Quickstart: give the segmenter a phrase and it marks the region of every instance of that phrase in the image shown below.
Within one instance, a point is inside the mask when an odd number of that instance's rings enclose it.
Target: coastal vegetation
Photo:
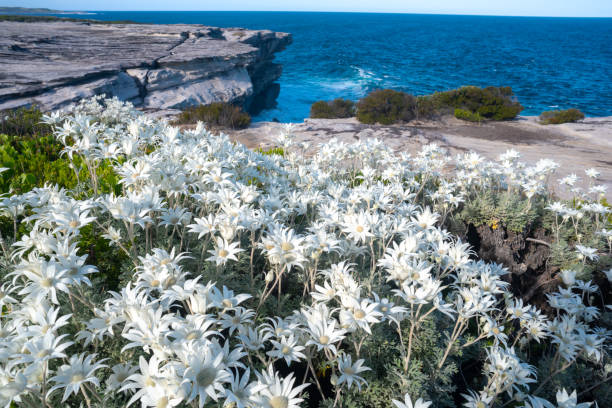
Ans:
[[[573,108],[565,110],[559,110],[547,111],[543,112],[539,117],[540,123],[547,125],[550,124],[554,124],[571,123],[576,122],[585,118],[585,115],[580,110]]]
[[[199,126],[183,130],[139,113],[130,104],[99,98],[84,101],[70,112],[41,115],[34,109],[8,115],[2,125],[9,141],[40,139],[57,157],[71,161],[77,184],[12,189],[0,198],[0,381],[2,406],[171,407],[175,406],[308,407],[563,407],[612,406],[611,332],[612,232],[611,213],[596,169],[585,169],[588,188],[580,190],[576,174],[559,181],[573,199],[561,201],[549,193],[557,163],[544,159],[534,164],[521,163],[518,152],[508,151],[492,162],[470,152],[454,157],[432,144],[412,156],[396,154],[377,139],[349,145],[332,140],[311,156],[304,156],[287,126],[273,149],[254,151]],[[117,176],[116,189],[101,189],[104,164]]]
[[[36,187],[42,187],[48,184],[53,184],[63,188],[94,188],[86,184],[91,181],[91,171],[96,172],[97,187],[102,192],[119,192],[119,179],[115,173],[109,161],[102,159],[92,163],[86,163],[78,156],[74,156],[62,153],[65,147],[54,134],[50,126],[42,122],[43,114],[35,107],[30,107],[0,112],[0,174],[0,193],[24,193]],[[88,194],[92,192],[84,190],[80,194]]]
[[[484,119],[479,113],[464,109],[459,108],[455,108],[454,112],[454,116],[455,118],[467,121],[473,122],[477,122],[479,123],[483,121]]]
[[[420,120],[434,119],[440,116],[450,114],[462,120],[477,122],[488,120],[510,120],[516,118],[523,108],[515,98],[511,87],[491,87],[481,88],[473,86],[467,86],[456,89],[417,97],[404,92],[387,89],[373,91],[357,102],[356,118],[361,122],[370,124],[379,123],[384,125]],[[340,118],[346,118],[351,109],[334,108],[333,104],[341,100],[345,107],[351,106],[346,100],[338,99],[332,102],[318,101],[311,107],[311,117]]]
[[[435,92],[431,97],[436,107],[439,111],[461,109],[469,111],[489,120],[508,120],[516,118],[523,108],[518,101],[514,100],[514,95],[510,87],[488,87],[482,88],[474,86],[465,86],[457,89],[443,92]]]
[[[311,118],[322,118],[326,119],[347,118],[355,116],[356,109],[353,101],[347,99],[337,98],[331,101],[317,101],[311,106],[310,115]]]
[[[415,96],[406,93],[389,89],[377,90],[373,91],[363,98],[357,104],[356,118],[362,123],[372,124],[377,123],[387,125],[402,122],[408,122],[415,118],[415,109],[417,104]]]
[[[220,102],[209,104],[186,108],[176,118],[174,124],[195,124],[200,121],[207,125],[208,128],[215,129],[225,128],[236,129],[243,129],[248,127],[251,122],[251,118],[249,114],[243,111],[241,107],[228,103]]]

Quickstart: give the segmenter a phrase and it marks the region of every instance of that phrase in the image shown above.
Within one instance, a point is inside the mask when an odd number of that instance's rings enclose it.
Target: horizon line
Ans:
[[[513,17],[536,18],[588,18],[611,19],[612,15],[608,16],[575,16],[553,15],[515,15],[493,14],[475,13],[431,12],[386,11],[336,11],[314,10],[57,10],[68,14],[72,12],[92,13],[99,12],[212,12],[234,12],[241,13],[246,12],[269,13],[342,13],[365,14],[400,14],[423,15],[469,16],[498,17]],[[58,14],[56,13],[47,13],[50,14]]]

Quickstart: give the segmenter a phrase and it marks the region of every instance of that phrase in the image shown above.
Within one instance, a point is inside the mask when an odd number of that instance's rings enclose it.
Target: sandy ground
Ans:
[[[302,123],[294,124],[293,131],[296,142],[310,142],[312,149],[334,137],[347,143],[374,137],[381,139],[396,151],[418,152],[424,144],[435,143],[448,149],[451,154],[474,151],[490,159],[495,159],[502,153],[509,149],[515,149],[521,153],[522,161],[531,164],[542,158],[549,158],[560,164],[555,176],[559,179],[572,173],[577,175],[586,183],[585,169],[595,167],[601,174],[599,182],[607,186],[608,190],[606,196],[610,202],[612,195],[612,117],[588,118],[578,123],[557,125],[540,125],[537,121],[537,117],[521,117],[515,121],[474,124],[450,117],[434,122],[423,122],[389,126],[360,124],[356,119],[307,119]],[[275,139],[283,129],[283,124],[272,122],[257,122],[247,129],[236,131],[225,131],[231,138],[244,144],[250,148],[269,148],[275,146]],[[553,184],[554,191],[563,197],[567,195]]]

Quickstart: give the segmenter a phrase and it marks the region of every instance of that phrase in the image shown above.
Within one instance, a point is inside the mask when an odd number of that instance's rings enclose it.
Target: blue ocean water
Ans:
[[[69,16],[107,20],[128,20],[151,23],[195,23],[224,27],[243,27],[293,33],[294,43],[276,57],[283,66],[283,74],[279,81],[281,89],[276,108],[264,111],[254,120],[301,121],[308,116],[310,106],[314,101],[339,97],[357,99],[375,88],[392,88],[420,95],[467,85],[489,86],[511,86],[525,108],[522,115],[536,115],[545,110],[577,107],[589,116],[612,116],[612,18],[550,18],[438,15],[357,13],[236,12],[96,12],[92,15]]]

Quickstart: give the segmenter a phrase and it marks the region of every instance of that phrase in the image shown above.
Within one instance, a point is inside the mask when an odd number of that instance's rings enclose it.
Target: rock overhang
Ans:
[[[76,102],[80,99],[102,93],[131,101],[136,105],[149,110],[182,108],[195,104],[221,101],[241,104],[248,108],[256,94],[265,92],[280,76],[281,70],[273,63],[274,55],[291,43],[291,34],[262,30],[251,30],[236,28],[221,28],[198,25],[99,24],[57,21],[40,23],[0,22],[0,109],[4,109],[35,104],[44,110],[58,109]]]

